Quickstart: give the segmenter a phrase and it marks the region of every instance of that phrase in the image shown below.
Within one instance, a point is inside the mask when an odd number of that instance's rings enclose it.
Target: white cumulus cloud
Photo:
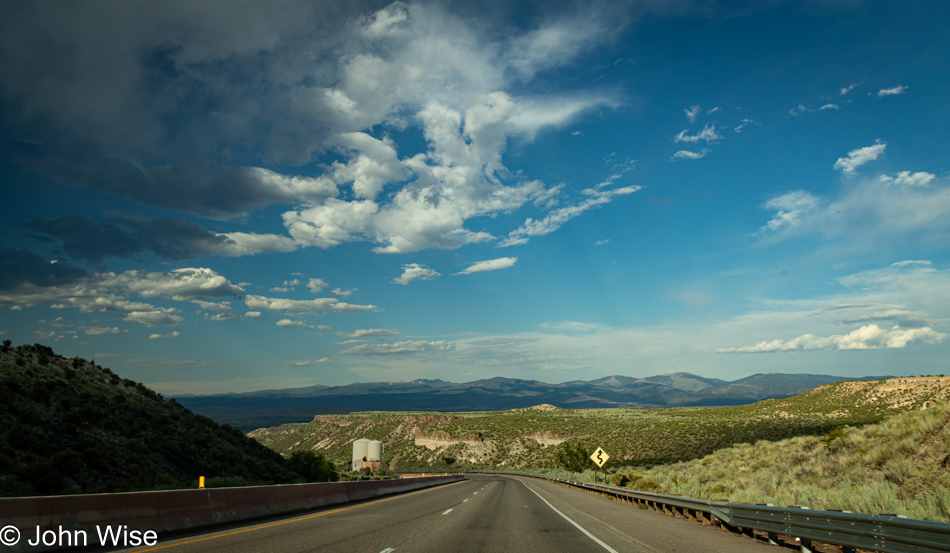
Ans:
[[[176,314],[178,310],[171,308],[166,308],[162,309],[157,309],[146,311],[132,311],[127,313],[123,316],[123,320],[127,322],[134,322],[148,326],[167,325],[173,326],[183,323],[184,319],[180,316]]]
[[[875,324],[870,324],[843,335],[834,335],[823,337],[812,334],[806,334],[787,341],[779,340],[763,341],[751,346],[716,349],[717,353],[764,353],[819,350],[834,350],[838,351],[851,350],[884,349],[904,348],[913,343],[936,344],[946,338],[946,334],[934,331],[929,327],[910,329],[902,329],[896,326],[891,329],[883,329]]]
[[[328,287],[327,283],[321,279],[317,278],[312,278],[308,281],[307,286],[313,293],[317,293]]]
[[[402,265],[403,273],[392,281],[399,284],[406,285],[415,280],[428,280],[440,276],[440,273],[426,266],[415,263]]]
[[[906,186],[928,186],[936,177],[933,173],[921,172],[902,171],[895,174],[894,176],[882,175],[880,177],[881,182],[889,185]]]
[[[844,173],[849,175],[854,174],[857,168],[869,162],[877,159],[886,150],[886,143],[879,141],[876,145],[859,148],[849,151],[847,158],[838,158],[832,169],[840,169]]]

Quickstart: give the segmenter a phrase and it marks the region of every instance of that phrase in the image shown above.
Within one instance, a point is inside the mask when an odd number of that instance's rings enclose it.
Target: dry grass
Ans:
[[[950,522],[950,401],[926,410],[902,413],[876,424],[835,430],[823,437],[805,436],[773,442],[765,441],[722,449],[701,459],[654,467],[647,470],[628,469],[621,472],[630,480],[628,487],[699,498],[726,500],[741,503],[769,503],[781,506],[795,505],[824,510],[836,509],[868,514],[901,514],[918,519]],[[592,475],[576,475],[589,480]]]

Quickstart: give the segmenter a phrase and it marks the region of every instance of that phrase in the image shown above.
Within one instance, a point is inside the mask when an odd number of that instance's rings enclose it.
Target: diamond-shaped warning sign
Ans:
[[[602,467],[610,457],[602,448],[598,447],[598,448],[590,457],[595,463],[598,467]]]

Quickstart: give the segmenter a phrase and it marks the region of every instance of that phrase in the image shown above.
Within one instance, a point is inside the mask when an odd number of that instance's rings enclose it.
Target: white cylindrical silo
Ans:
[[[353,441],[352,465],[351,470],[360,470],[363,459],[368,457],[368,445],[370,444],[370,440],[363,438]]]
[[[383,444],[381,441],[375,440],[371,440],[367,445],[367,452],[366,456],[368,461],[382,462]]]

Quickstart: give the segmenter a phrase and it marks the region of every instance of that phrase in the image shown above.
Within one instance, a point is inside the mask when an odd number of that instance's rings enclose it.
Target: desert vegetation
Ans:
[[[610,474],[610,484],[639,490],[742,503],[768,503],[781,506],[792,505],[824,510],[834,509],[869,514],[899,514],[918,519],[950,522],[950,402],[943,402],[927,409],[903,412],[877,423],[859,427],[838,427],[822,436],[803,436],[777,441],[761,440],[753,444],[745,443],[723,449],[699,459],[650,467],[623,467]],[[594,471],[575,472],[552,470],[550,475],[590,481],[595,479]]]
[[[591,450],[602,447],[612,456],[606,468],[615,471],[622,467],[652,467],[703,458],[717,451],[742,444],[752,444],[806,436],[821,437],[835,431],[874,423],[898,413],[923,409],[950,398],[950,377],[935,376],[898,378],[875,381],[851,381],[823,385],[806,394],[733,407],[633,408],[569,410],[547,406],[501,411],[452,413],[370,412],[316,416],[313,421],[256,430],[248,434],[284,455],[303,448],[324,452],[331,459],[346,460],[350,454],[352,441],[362,437],[380,440],[385,443],[385,457],[399,470],[502,468],[521,470],[563,469],[568,448]]]

